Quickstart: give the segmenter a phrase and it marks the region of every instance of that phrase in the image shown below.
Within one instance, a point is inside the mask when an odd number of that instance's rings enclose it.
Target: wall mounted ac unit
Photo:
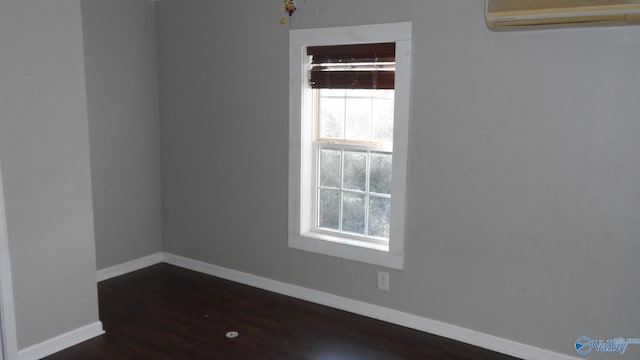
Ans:
[[[613,25],[640,24],[640,0],[485,0],[485,15],[487,26],[493,31],[518,30],[546,28],[580,26]]]

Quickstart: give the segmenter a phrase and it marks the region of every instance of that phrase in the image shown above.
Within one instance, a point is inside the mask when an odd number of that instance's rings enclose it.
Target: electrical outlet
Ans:
[[[378,289],[380,290],[389,291],[390,287],[390,280],[389,273],[380,271],[378,273]]]

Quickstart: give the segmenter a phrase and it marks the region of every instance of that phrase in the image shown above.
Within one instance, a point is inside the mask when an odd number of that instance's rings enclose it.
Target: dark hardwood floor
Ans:
[[[475,359],[510,360],[514,358],[455,341],[360,316],[164,264],[160,264],[126,275],[98,283],[100,318],[107,333],[46,358],[50,360],[83,359],[289,359],[337,360],[426,359],[468,360]],[[239,337],[229,339],[224,335],[229,331],[238,331]]]

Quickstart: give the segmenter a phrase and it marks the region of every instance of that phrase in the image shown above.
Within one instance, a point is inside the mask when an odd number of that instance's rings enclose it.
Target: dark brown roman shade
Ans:
[[[395,43],[358,44],[325,46],[312,46],[307,48],[307,55],[311,56],[310,84],[312,88],[347,89],[394,89],[395,67]]]

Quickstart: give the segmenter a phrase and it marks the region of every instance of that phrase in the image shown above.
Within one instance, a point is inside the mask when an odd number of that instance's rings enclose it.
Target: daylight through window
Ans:
[[[337,232],[346,235],[365,238],[370,241],[388,242],[390,226],[394,97],[395,43],[383,43],[317,47],[308,48],[312,66],[309,72],[309,81],[314,91],[313,98],[317,128],[314,144],[317,174],[315,181],[315,223],[317,231]]]

